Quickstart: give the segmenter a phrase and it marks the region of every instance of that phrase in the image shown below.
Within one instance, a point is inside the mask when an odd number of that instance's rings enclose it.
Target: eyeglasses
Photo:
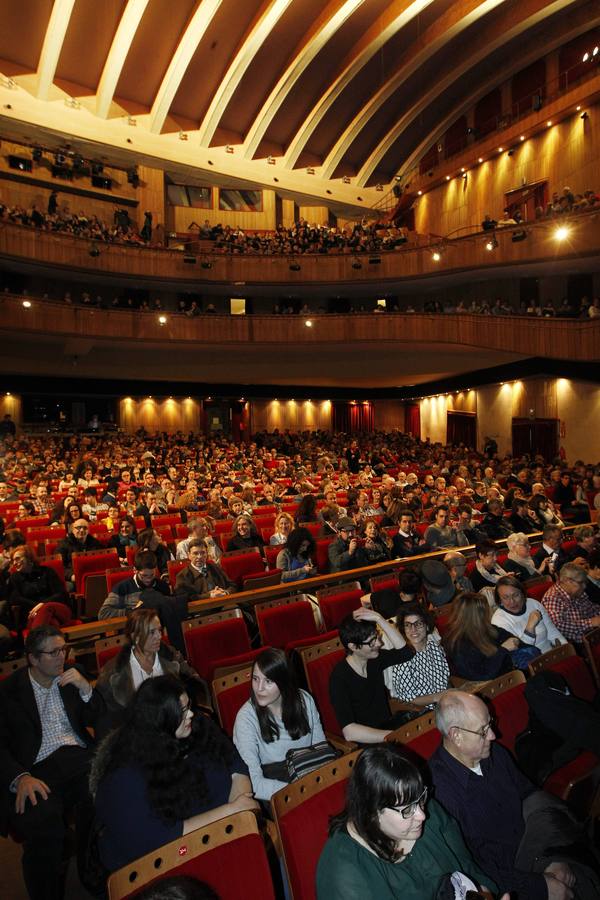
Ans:
[[[88,532],[88,527],[86,526],[73,526],[73,530],[76,531]]]
[[[477,735],[482,740],[486,738],[490,730],[493,730],[494,726],[494,720],[490,718],[487,724],[480,729],[476,731],[459,726],[453,726],[458,729],[469,733]]]
[[[66,645],[61,646],[50,651],[46,651],[40,650],[38,655],[47,655],[55,659],[56,659],[61,655],[66,655],[68,651]]]
[[[426,787],[423,792],[417,800],[409,804],[402,806],[391,806],[388,808],[394,811],[400,813],[403,819],[410,819],[415,815],[418,809],[424,810],[425,808],[428,796],[428,790]]]
[[[409,622],[405,621],[404,626],[406,630],[418,630],[422,629],[426,627],[425,623],[423,621]]]

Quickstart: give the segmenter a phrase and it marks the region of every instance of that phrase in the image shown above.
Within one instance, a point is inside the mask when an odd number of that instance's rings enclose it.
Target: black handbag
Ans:
[[[288,750],[285,759],[279,762],[265,764],[261,767],[264,777],[288,783],[295,780],[338,757],[341,753],[326,741],[322,741],[308,747]]]

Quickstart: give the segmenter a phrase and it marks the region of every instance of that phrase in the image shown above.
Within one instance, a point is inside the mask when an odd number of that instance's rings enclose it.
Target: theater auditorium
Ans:
[[[592,900],[600,895],[600,425],[600,10],[593,0],[24,0],[0,5],[0,859],[7,900],[211,900],[323,900],[478,896],[503,900]]]

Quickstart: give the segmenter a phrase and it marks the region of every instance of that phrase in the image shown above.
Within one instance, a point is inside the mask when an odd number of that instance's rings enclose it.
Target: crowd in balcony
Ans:
[[[202,226],[194,224],[189,229],[196,231],[200,237],[213,241],[213,251],[236,255],[240,254],[263,255],[281,255],[291,257],[304,254],[322,254],[346,252],[353,253],[374,253],[393,250],[407,243],[408,236],[407,229],[365,220],[350,227],[341,229],[336,226],[310,224],[304,219],[300,219],[289,228],[279,224],[273,233],[247,232],[238,227],[211,225],[207,219]]]
[[[86,775],[91,764],[91,789],[98,825],[96,853],[108,873],[178,837],[237,811],[256,808],[295,777],[282,763],[289,751],[326,746],[317,697],[297,688],[285,651],[267,647],[252,655],[251,697],[238,711],[230,740],[211,719],[210,697],[180,626],[190,600],[224,598],[241,587],[226,575],[229,550],[265,556],[273,550],[284,581],[310,579],[317,571],[316,543],[326,544],[330,571],[339,573],[393,559],[405,560],[397,588],[369,589],[337,626],[347,656],[332,669],[328,692],[342,738],[378,746],[399,725],[429,708],[443,715],[448,702],[483,703],[448,691],[450,674],[482,680],[523,668],[553,642],[581,644],[582,635],[600,623],[600,553],[588,503],[600,495],[600,464],[499,456],[496,441],[486,437],[483,454],[467,447],[432,445],[399,432],[362,434],[263,432],[241,446],[219,436],[138,433],[60,438],[19,435],[9,417],[2,422],[0,449],[0,511],[3,515],[0,578],[4,640],[25,649],[30,667],[15,671],[0,689],[0,738],[5,788],[13,787],[15,812],[9,814],[25,844],[24,877],[32,900],[57,896],[63,853],[62,805],[46,803],[50,794],[91,806]],[[115,549],[130,573],[114,584],[99,612],[100,618],[128,615],[123,647],[102,669],[95,686],[80,667],[67,664],[64,628],[76,608],[75,571],[78,551],[100,550],[104,543]],[[470,854],[507,889],[524,884],[542,891],[572,874],[582,855],[531,872],[516,864],[518,838],[501,855],[463,844],[456,824],[436,805],[430,816],[445,823],[438,845],[455,847],[450,857],[480,882],[484,880]],[[44,519],[56,531],[65,580],[38,553],[38,537],[28,527]],[[593,749],[597,732],[592,708],[577,712],[584,748]],[[415,795],[395,797],[416,807],[400,821],[422,820],[426,799],[419,781]],[[39,734],[52,741],[52,766],[37,751],[30,723],[37,711]],[[317,883],[335,881],[335,858],[327,845]],[[549,579],[541,603],[527,597],[529,580],[542,574]],[[77,844],[88,843],[90,814],[76,819]],[[432,611],[452,607],[445,634],[435,627]],[[170,512],[180,514],[184,535],[158,523]],[[37,702],[30,708],[16,698],[27,682]],[[563,523],[579,522],[572,542],[563,541]],[[528,536],[541,532],[544,543],[532,556]],[[472,572],[461,549],[477,544]],[[182,564],[173,585],[170,564],[175,554]],[[500,558],[495,540],[507,538],[509,553]],[[434,859],[441,875],[447,866],[439,846]],[[480,743],[493,726],[482,718]],[[390,714],[389,696],[400,702],[400,711]],[[60,734],[52,727],[68,706]]]
[[[546,206],[537,206],[535,210],[535,220],[552,219],[557,219],[570,214],[577,213],[592,209],[600,209],[600,195],[594,190],[588,189],[581,193],[576,194],[567,186],[560,192],[555,191]],[[522,212],[518,207],[504,209],[501,216],[495,219],[487,213],[481,223],[482,231],[493,231],[497,228],[516,226],[524,224]]]
[[[91,242],[112,243],[124,243],[132,245],[143,246],[149,242],[151,235],[140,233],[135,223],[130,217],[126,209],[119,208],[115,210],[113,222],[109,223],[92,214],[89,215],[82,210],[77,213],[71,212],[67,205],[59,208],[55,192],[51,193],[47,210],[42,210],[35,204],[27,208],[17,204],[8,205],[0,201],[0,219],[15,224],[38,229],[49,233],[69,235],[90,240]]]

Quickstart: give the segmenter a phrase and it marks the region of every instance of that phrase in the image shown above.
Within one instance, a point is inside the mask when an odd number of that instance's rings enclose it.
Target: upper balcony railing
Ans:
[[[521,265],[600,256],[599,207],[558,219],[545,219],[495,230],[493,253],[488,248],[490,233],[480,232],[452,239],[416,236],[406,244],[389,251],[357,254],[350,250],[335,254],[267,255],[231,255],[209,252],[199,246],[196,255],[180,251],[122,244],[91,243],[86,239],[44,231],[0,221],[0,257],[18,261],[24,266],[34,264],[58,269],[119,276],[125,285],[132,282],[181,283],[194,283],[209,291],[211,286],[234,285],[239,291],[246,285],[280,285],[288,290],[296,285],[386,284],[391,290],[395,284],[476,269],[501,274],[503,267],[513,271]],[[555,238],[558,224],[565,228],[560,241]],[[515,231],[523,232],[515,241]]]
[[[357,346],[362,342],[379,346],[384,343],[437,345],[505,351],[530,356],[585,360],[600,360],[600,319],[539,318],[513,315],[486,316],[463,313],[457,314],[405,313],[311,314],[309,319],[303,315],[203,315],[191,318],[174,312],[106,309],[67,305],[63,303],[0,293],[0,332],[22,338],[28,335],[58,336],[70,339],[108,343],[145,341],[174,347],[192,344],[200,350],[239,345],[265,348],[288,345],[316,351],[327,345]]]

